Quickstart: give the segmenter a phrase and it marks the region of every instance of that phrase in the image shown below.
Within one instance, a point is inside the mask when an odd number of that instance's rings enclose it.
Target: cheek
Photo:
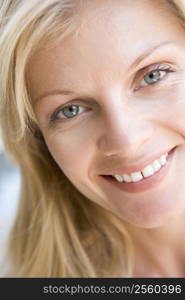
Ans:
[[[182,135],[183,136],[185,136],[185,90],[184,86],[180,86],[180,87],[174,90],[170,93],[169,93],[166,103],[166,108],[163,108],[161,112],[162,113],[164,122],[169,125],[170,128],[174,131]]]
[[[52,156],[62,171],[75,187],[84,195],[89,199],[98,204],[102,203],[102,207],[107,207],[107,203],[101,197],[97,199],[97,186],[91,179],[89,175],[89,170],[91,170],[94,163],[94,159],[96,152],[95,146],[95,142],[90,135],[84,134],[77,135],[65,134],[61,133],[51,139],[47,139],[45,136],[45,141]],[[101,191],[98,192],[101,194]]]
[[[45,138],[48,148],[52,156],[66,176],[70,178],[74,178],[78,177],[79,178],[85,174],[87,174],[89,166],[91,162],[93,152],[93,148],[92,141],[84,134],[80,134],[64,133],[62,132],[57,134],[51,138]]]
[[[160,125],[180,134],[184,136],[185,134],[185,121],[184,123],[185,115],[185,87],[183,82],[176,85],[168,87],[161,91],[153,93],[147,96],[143,97],[144,101],[142,103],[142,113],[144,112],[146,118],[154,121],[156,125]]]

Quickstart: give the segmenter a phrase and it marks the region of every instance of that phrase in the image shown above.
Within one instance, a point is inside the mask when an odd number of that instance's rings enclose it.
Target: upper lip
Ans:
[[[137,165],[124,166],[113,169],[110,169],[103,173],[103,175],[117,175],[130,174],[135,172],[142,171],[147,165],[152,164],[155,160],[159,159],[162,155],[171,152],[172,148],[171,150],[164,151],[164,150],[158,153],[159,154],[153,154],[155,155],[151,156],[143,161],[137,163]]]

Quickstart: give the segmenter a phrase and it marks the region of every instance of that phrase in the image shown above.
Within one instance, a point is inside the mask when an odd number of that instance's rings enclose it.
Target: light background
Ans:
[[[6,251],[8,235],[12,225],[15,217],[18,204],[20,185],[20,176],[18,168],[10,162],[6,155],[4,151],[3,144],[0,137],[0,276],[4,277],[6,273],[6,269],[8,264],[8,260],[5,256],[7,251]]]

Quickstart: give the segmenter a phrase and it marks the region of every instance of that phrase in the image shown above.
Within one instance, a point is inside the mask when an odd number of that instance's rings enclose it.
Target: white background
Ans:
[[[6,251],[8,235],[13,224],[14,219],[16,214],[18,203],[20,187],[20,176],[18,168],[10,162],[5,153],[3,148],[3,144],[0,138],[0,276],[3,276],[4,272],[4,263],[6,271],[6,265],[8,262],[5,256],[7,251]]]

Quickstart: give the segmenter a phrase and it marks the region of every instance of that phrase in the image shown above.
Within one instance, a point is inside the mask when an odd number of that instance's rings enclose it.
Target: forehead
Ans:
[[[30,64],[29,71],[29,79],[34,97],[43,92],[50,87],[57,88],[62,85],[68,89],[68,86],[81,84],[81,90],[83,87],[83,83],[86,82],[86,88],[93,89],[92,82],[95,82],[99,76],[106,74],[111,77],[114,74],[127,70],[129,65],[141,54],[145,51],[147,47],[151,47],[169,40],[173,41],[177,39],[178,43],[182,38],[183,29],[177,19],[172,13],[165,1],[159,0],[154,1],[150,0],[134,0],[130,1],[126,0],[95,0],[91,1],[87,0],[79,13],[79,20],[77,34],[71,34],[56,47],[41,49],[33,58]]]

